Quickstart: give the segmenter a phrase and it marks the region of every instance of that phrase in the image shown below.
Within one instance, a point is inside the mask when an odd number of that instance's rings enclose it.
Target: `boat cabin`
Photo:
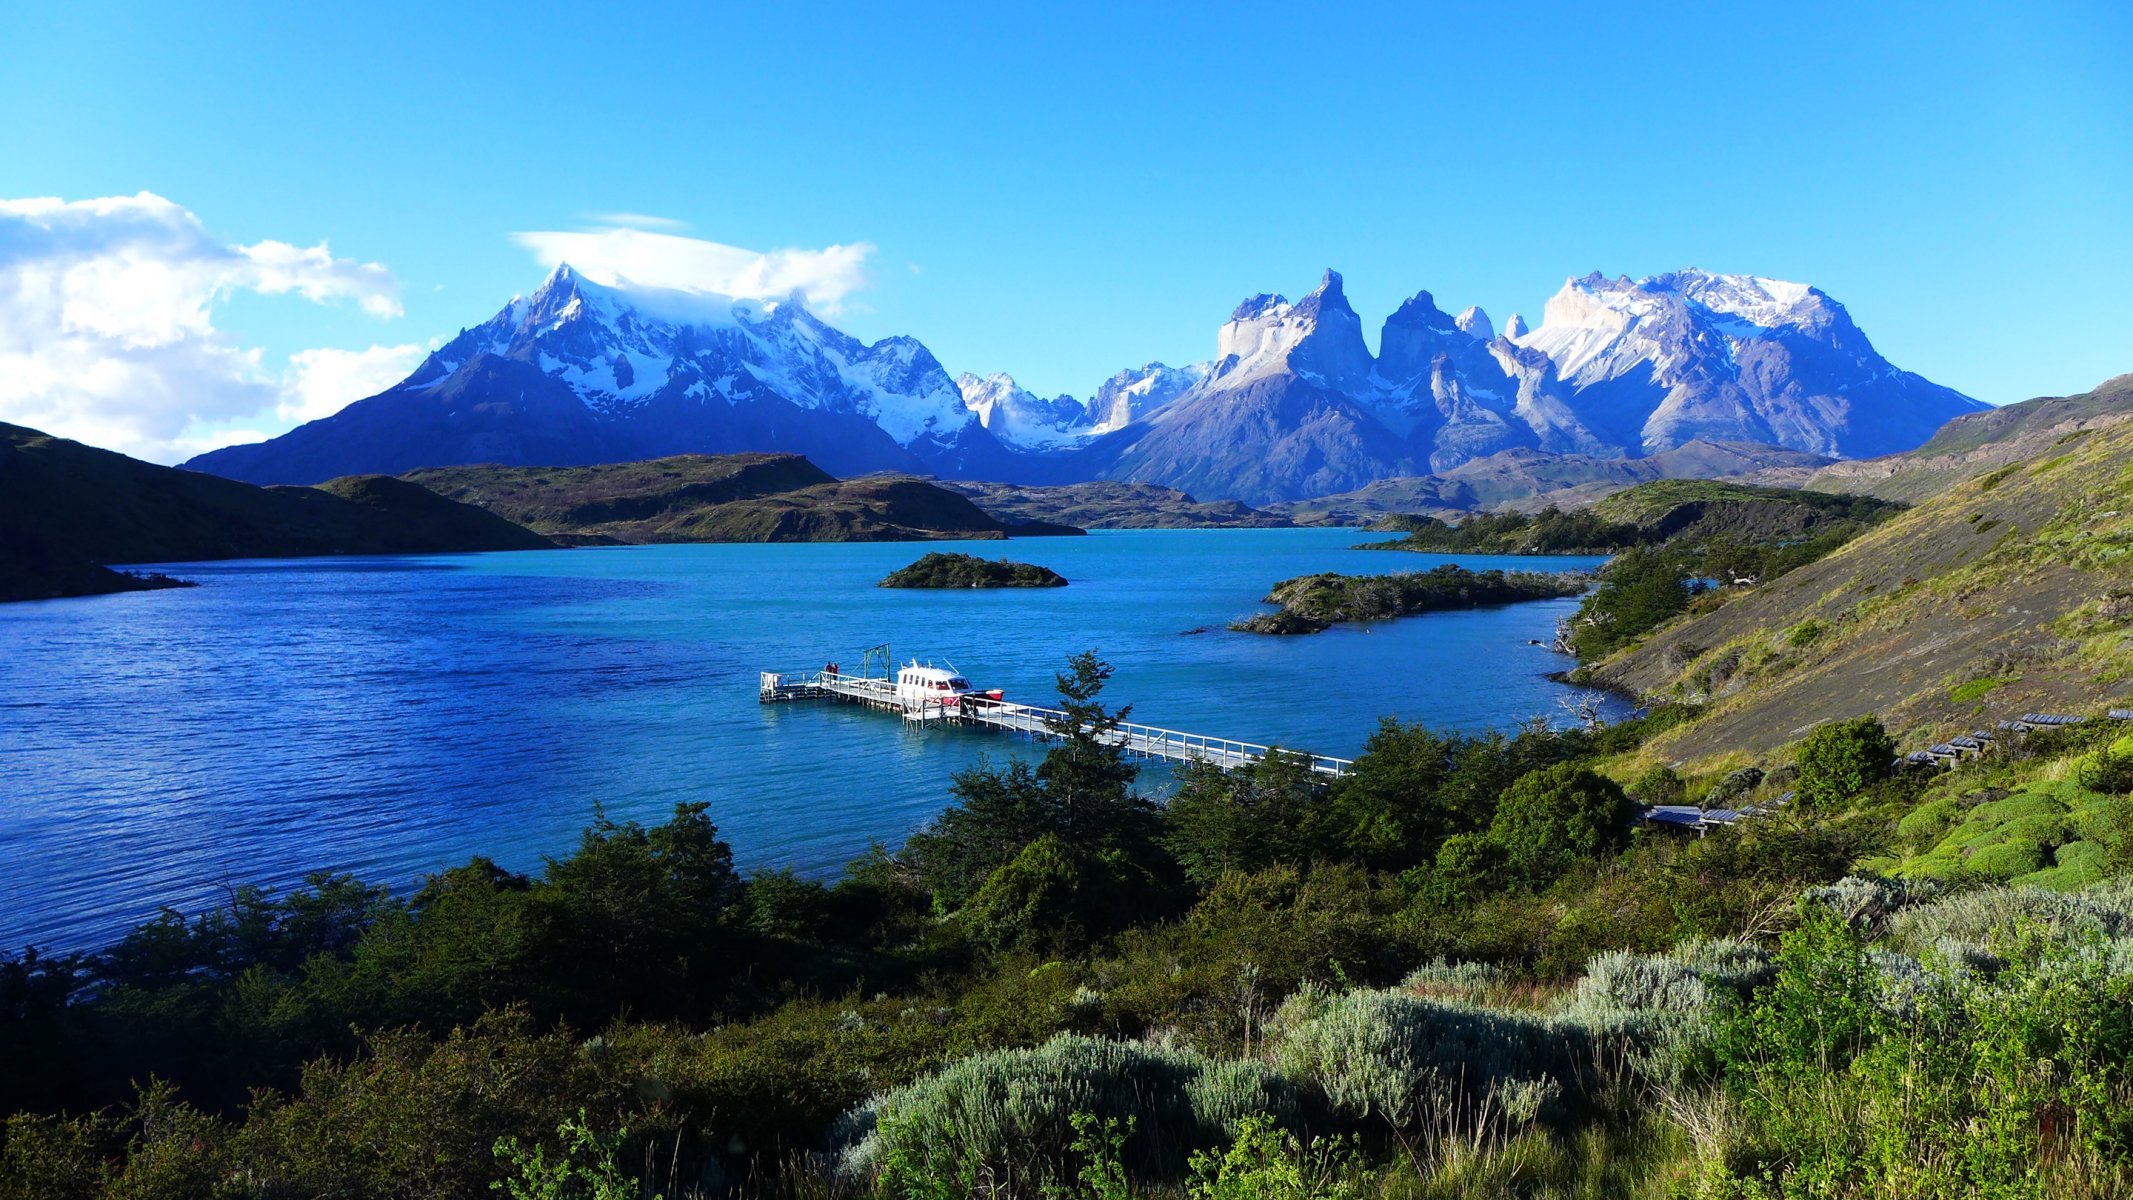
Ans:
[[[922,666],[914,662],[898,671],[896,686],[897,699],[908,705],[928,703],[956,703],[961,696],[974,690],[968,680],[949,669],[928,665]]]

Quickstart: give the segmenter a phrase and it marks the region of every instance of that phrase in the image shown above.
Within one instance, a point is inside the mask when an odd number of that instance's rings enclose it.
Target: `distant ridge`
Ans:
[[[926,480],[903,476],[871,476],[840,481],[797,454],[744,454],[725,456],[683,455],[632,463],[574,467],[510,467],[489,465],[426,469],[410,473],[405,479],[446,497],[480,507],[559,540],[575,544],[703,542],[890,541],[973,539],[1080,534],[1080,528],[1036,520],[1002,520],[962,496]]]
[[[2107,380],[2089,392],[2066,397],[2042,397],[1952,419],[1917,449],[1876,459],[1829,464],[1811,476],[1804,485],[1822,491],[1847,491],[1903,500],[1925,499],[1966,480],[2029,457],[2065,440],[2133,418],[2133,373]]]
[[[1375,356],[1336,271],[1298,302],[1267,293],[1245,299],[1217,333],[1214,359],[1177,368],[1155,361],[1114,374],[1086,398],[1034,396],[1004,373],[952,375],[913,337],[860,342],[820,319],[799,298],[770,302],[592,282],[566,265],[480,325],[461,331],[395,387],[267,442],[212,451],[187,466],[257,483],[312,483],[340,475],[478,464],[567,466],[642,460],[683,453],[798,452],[840,477],[882,471],[1042,485],[1117,479],[1257,505],[1342,493],[1385,479],[1440,474],[1509,451],[1635,460],[1700,443],[1760,443],[1833,458],[1885,454],[1919,445],[1948,419],[1985,406],[1888,363],[1838,303],[1814,287],[1760,277],[1685,270],[1633,281],[1592,274],[1565,282],[1536,329],[1470,308],[1455,318],[1418,291],[1383,322]]]

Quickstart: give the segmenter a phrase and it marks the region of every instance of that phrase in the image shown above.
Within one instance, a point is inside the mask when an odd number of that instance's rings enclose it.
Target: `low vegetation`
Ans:
[[[2002,465],[1883,520],[1831,551],[1779,573],[1776,569],[1822,548],[1813,541],[1777,546],[1752,583],[1711,588],[1731,570],[1722,559],[1702,566],[1631,552],[1612,564],[1572,632],[1594,682],[1638,695],[1704,703],[1706,719],[1670,737],[1660,751],[1671,760],[1776,749],[1816,723],[1875,712],[1896,728],[1921,731],[1931,743],[2032,711],[2084,713],[2133,704],[2133,666],[2124,641],[2133,626],[2133,592],[2123,570],[2133,539],[2133,421],[2092,428],[2042,456]]]
[[[1608,520],[1588,509],[1568,511],[1550,507],[1534,514],[1511,512],[1472,515],[1453,524],[1431,516],[1386,518],[1385,527],[1403,531],[1405,536],[1399,540],[1365,543],[1357,548],[1430,552],[1523,555],[1546,554],[1607,554],[1647,542],[1642,526]]]
[[[952,780],[953,804],[897,854],[877,849],[827,886],[780,872],[742,875],[700,804],[657,826],[597,819],[576,850],[525,876],[478,858],[402,894],[333,875],[280,895],[240,887],[222,908],[161,917],[98,955],[18,954],[0,965],[1,1196],[1008,1196],[2116,1196],[2130,1187],[2133,915],[2127,797],[2093,791],[2100,871],[2085,890],[2004,887],[1987,872],[1873,873],[1868,866],[1945,837],[1912,816],[1976,787],[2124,786],[2133,770],[2100,726],[2041,736],[1988,765],[1945,774],[1894,773],[1871,752],[1886,734],[1869,722],[1823,734],[1768,768],[1640,773],[1629,791],[1767,805],[1782,788],[1814,799],[1699,839],[1638,833],[1620,777],[1653,741],[1700,718],[1677,706],[1616,726],[1453,734],[1387,721],[1332,787],[1282,753],[1244,770],[1184,769],[1167,803],[1147,796],[1106,732],[1125,716],[1102,703],[1107,666],[1085,654],[1060,675],[1064,716],[1041,763],[982,764]]]
[[[1368,622],[1427,612],[1575,596],[1590,586],[1590,578],[1579,573],[1476,571],[1449,565],[1431,571],[1358,576],[1323,573],[1278,582],[1264,602],[1281,606],[1278,612],[1238,619],[1229,626],[1235,631],[1277,634],[1317,633],[1339,622]]]
[[[991,560],[969,554],[933,552],[885,577],[878,586],[892,588],[1045,588],[1067,586],[1068,580],[1046,567],[1001,559]]]
[[[1157,485],[1105,480],[1049,486],[944,480],[939,486],[964,495],[988,513],[1011,523],[1040,522],[1094,529],[1161,528],[1267,528],[1292,526],[1290,519],[1231,500],[1202,501],[1185,492]]]

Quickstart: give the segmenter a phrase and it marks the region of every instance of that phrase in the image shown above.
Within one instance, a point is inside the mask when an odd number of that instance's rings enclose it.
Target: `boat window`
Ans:
[[[958,677],[949,681],[949,686],[955,689],[966,690],[971,686],[966,679]]]

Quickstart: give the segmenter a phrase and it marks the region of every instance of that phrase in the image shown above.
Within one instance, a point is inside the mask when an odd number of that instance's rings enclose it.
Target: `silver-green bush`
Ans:
[[[1287,1082],[1256,1061],[1214,1061],[1190,1049],[1064,1034],[1034,1048],[995,1051],[963,1058],[903,1088],[876,1097],[846,1118],[838,1132],[840,1175],[869,1180],[888,1170],[944,1181],[984,1180],[1027,1191],[1068,1174],[1075,1113],[1132,1126],[1126,1152],[1137,1173],[1176,1175],[1192,1150],[1224,1144],[1247,1116],[1266,1112],[1287,1123],[1294,1120],[1297,1098]]]

